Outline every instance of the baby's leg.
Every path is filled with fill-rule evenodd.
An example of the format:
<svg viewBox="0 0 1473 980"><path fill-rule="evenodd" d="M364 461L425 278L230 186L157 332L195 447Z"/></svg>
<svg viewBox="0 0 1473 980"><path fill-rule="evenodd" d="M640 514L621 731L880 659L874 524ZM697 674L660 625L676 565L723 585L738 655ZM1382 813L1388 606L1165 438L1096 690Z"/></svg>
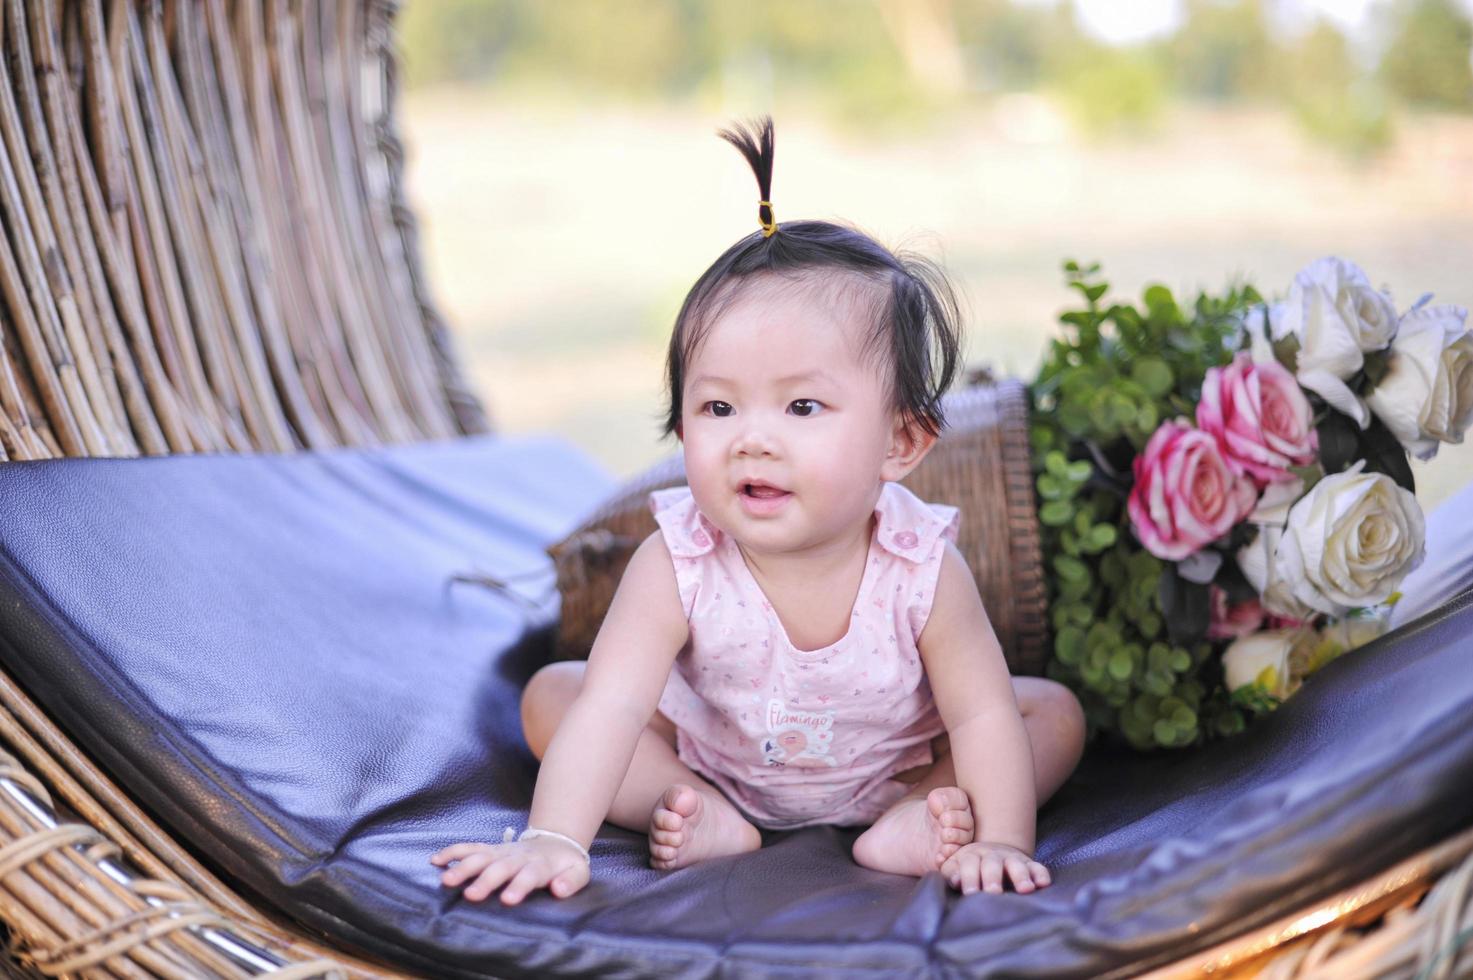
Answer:
<svg viewBox="0 0 1473 980"><path fill-rule="evenodd" d="M985 828L976 825L965 794L958 788L947 736L936 739L934 762L926 769L916 769L897 774L896 778L906 782L916 781L914 786L854 842L853 857L862 866L898 873L919 875L938 867L964 843L985 838ZM1076 767L1082 755L1086 724L1078 700L1064 685L1037 677L1014 677L1014 690L1033 754L1037 806L1042 806L1062 785Z"/></svg>
<svg viewBox="0 0 1473 980"><path fill-rule="evenodd" d="M642 734L607 818L612 824L649 834L652 867L669 870L714 857L757 849L761 843L760 832L749 823L721 792L690 770L676 755L674 725L658 710ZM548 665L534 674L522 696L521 708L525 737L536 758L541 759L561 719L578 694L586 665L583 661L565 661Z"/></svg>

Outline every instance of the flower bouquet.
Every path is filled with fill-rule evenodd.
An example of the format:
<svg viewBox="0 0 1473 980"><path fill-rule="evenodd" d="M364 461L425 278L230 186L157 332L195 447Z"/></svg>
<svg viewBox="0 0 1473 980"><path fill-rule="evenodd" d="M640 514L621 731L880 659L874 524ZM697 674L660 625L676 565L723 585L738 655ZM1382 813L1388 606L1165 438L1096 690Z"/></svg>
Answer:
<svg viewBox="0 0 1473 980"><path fill-rule="evenodd" d="M1256 714L1272 710L1328 661L1380 634L1400 583L1424 555L1424 524L1407 455L1430 459L1441 442L1459 442L1473 417L1473 342L1463 308L1418 302L1403 313L1350 262L1325 257L1299 272L1282 302L1268 303L1250 286L1237 286L1220 296L1201 295L1185 310L1163 286L1148 287L1141 304L1101 302L1108 288L1094 266L1065 265L1069 280L1085 304L1062 315L1066 335L1052 342L1032 387L1032 446L1049 582L1053 649L1047 673L1078 692L1094 731L1116 734L1137 748L1182 747L1240 731Z"/></svg>

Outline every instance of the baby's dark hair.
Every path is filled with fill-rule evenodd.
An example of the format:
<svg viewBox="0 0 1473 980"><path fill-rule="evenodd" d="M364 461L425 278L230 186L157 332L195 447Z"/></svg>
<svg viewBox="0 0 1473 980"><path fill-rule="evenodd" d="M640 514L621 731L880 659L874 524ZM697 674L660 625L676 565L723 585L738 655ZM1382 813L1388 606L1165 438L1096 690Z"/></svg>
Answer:
<svg viewBox="0 0 1473 980"><path fill-rule="evenodd" d="M940 399L956 375L961 344L960 314L955 292L937 263L906 252L896 254L860 230L825 221L807 220L775 224L770 200L773 147L772 120L764 117L750 130L737 126L718 134L736 146L752 165L762 194L758 217L764 228L732 244L698 279L685 298L676 319L667 357L668 410L664 433L675 433L682 417L682 390L686 369L715 318L738 296L743 285L762 275L774 275L793 282L832 274L838 287L857 298L874 295L873 323L864 345L864 354L891 362L891 399L904 420L938 436L945 423Z"/></svg>

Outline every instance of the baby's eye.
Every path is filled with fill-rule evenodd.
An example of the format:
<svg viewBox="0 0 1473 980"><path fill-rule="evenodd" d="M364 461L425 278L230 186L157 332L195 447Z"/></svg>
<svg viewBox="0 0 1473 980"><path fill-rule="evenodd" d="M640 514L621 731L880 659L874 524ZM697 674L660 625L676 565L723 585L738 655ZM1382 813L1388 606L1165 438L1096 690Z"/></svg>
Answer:
<svg viewBox="0 0 1473 980"><path fill-rule="evenodd" d="M730 404L723 401L713 401L705 402L703 406L703 412L719 418L731 416L734 412L734 408Z"/></svg>
<svg viewBox="0 0 1473 980"><path fill-rule="evenodd" d="M802 417L808 417L820 413L824 406L817 400L804 398L795 400L789 404L789 411L793 414Z"/></svg>

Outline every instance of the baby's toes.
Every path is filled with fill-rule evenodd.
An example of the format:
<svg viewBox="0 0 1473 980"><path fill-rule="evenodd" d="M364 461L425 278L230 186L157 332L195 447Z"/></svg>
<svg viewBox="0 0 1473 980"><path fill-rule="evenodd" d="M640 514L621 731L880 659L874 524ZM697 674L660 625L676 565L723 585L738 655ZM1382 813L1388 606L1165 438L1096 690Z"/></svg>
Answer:
<svg viewBox="0 0 1473 980"><path fill-rule="evenodd" d="M651 820L653 828L669 831L678 831L682 826L685 820L682 816L666 808L660 807L654 810Z"/></svg>
<svg viewBox="0 0 1473 980"><path fill-rule="evenodd" d="M970 810L969 801L964 791L959 787L940 787L933 790L927 795L927 806L931 813L939 819L943 819L950 813Z"/></svg>
<svg viewBox="0 0 1473 980"><path fill-rule="evenodd" d="M970 842L972 837L972 827L948 826L941 828L940 838L943 843L962 845Z"/></svg>
<svg viewBox="0 0 1473 980"><path fill-rule="evenodd" d="M943 826L952 827L970 832L974 826L974 819L969 806L967 808L944 810L939 819Z"/></svg>
<svg viewBox="0 0 1473 980"><path fill-rule="evenodd" d="M700 801L699 796L695 789L687 785L676 783L667 788L661 798L662 808L671 812L679 818L684 819L694 816Z"/></svg>
<svg viewBox="0 0 1473 980"><path fill-rule="evenodd" d="M676 847L684 842L683 830L672 830L652 829L649 835L651 842Z"/></svg>

